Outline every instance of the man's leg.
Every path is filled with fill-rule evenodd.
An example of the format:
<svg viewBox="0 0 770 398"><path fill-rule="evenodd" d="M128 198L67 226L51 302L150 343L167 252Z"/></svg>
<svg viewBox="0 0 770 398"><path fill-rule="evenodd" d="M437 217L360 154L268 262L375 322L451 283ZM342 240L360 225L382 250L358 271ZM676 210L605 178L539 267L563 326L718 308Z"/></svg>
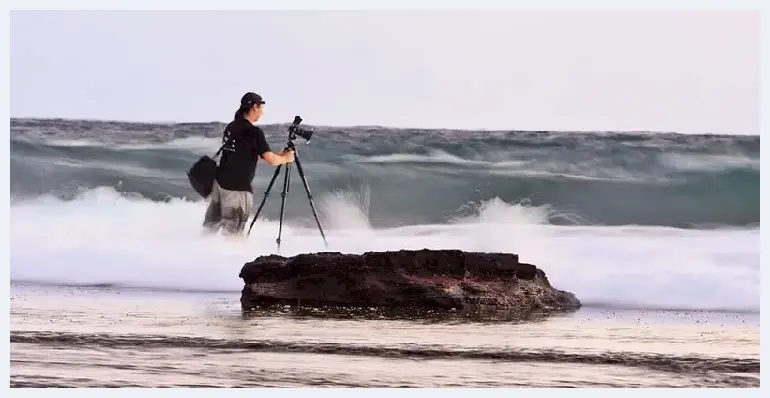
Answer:
<svg viewBox="0 0 770 398"><path fill-rule="evenodd" d="M244 191L235 191L225 190L220 188L220 196L222 205L221 212L221 220L223 232L234 235L237 234L242 234L245 228L252 210L253 204L253 196L252 192Z"/></svg>
<svg viewBox="0 0 770 398"><path fill-rule="evenodd" d="M214 181L209 199L209 204L204 217L203 226L208 232L215 233L219 228L222 217L221 206L222 206L220 192L221 189L216 181Z"/></svg>

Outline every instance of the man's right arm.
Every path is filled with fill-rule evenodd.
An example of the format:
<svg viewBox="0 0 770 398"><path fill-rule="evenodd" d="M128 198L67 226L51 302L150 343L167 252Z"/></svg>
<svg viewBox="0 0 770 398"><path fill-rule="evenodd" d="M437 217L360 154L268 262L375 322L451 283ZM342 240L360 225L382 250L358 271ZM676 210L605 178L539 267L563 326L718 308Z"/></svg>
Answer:
<svg viewBox="0 0 770 398"><path fill-rule="evenodd" d="M284 164L289 163L294 161L294 157L293 152L289 150L286 150L278 154L271 151L267 151L260 154L260 158L264 160L268 164L275 166Z"/></svg>
<svg viewBox="0 0 770 398"><path fill-rule="evenodd" d="M267 142L263 131L257 127L255 133L255 151L263 161L272 166L276 166L292 162L294 161L294 155L292 151L285 150L278 154L274 153Z"/></svg>

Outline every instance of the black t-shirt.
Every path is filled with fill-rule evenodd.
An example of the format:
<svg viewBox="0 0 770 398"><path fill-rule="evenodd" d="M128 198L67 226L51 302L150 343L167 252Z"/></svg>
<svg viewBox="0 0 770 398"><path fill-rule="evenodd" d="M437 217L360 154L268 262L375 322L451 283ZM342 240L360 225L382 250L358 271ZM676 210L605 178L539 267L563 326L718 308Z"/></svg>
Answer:
<svg viewBox="0 0 770 398"><path fill-rule="evenodd" d="M251 183L254 177L259 156L263 153L271 150L263 132L260 128L253 125L246 119L238 117L227 125L223 134L223 144L227 142L222 151L216 178L221 187L228 190L252 192Z"/></svg>

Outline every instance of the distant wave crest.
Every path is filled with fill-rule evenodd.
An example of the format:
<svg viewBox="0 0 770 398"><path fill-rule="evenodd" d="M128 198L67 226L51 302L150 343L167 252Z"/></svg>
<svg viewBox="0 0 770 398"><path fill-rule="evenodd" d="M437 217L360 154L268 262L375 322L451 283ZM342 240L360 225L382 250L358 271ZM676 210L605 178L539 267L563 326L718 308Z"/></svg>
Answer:
<svg viewBox="0 0 770 398"><path fill-rule="evenodd" d="M376 226L441 223L463 216L463 209L497 198L509 203L525 201L535 207L547 206L565 217L554 217L549 221L557 224L660 225L690 228L708 225L751 226L759 223L759 137L626 133L497 132L477 131L403 130L368 127L346 128L319 127L310 145L298 145L314 196L341 191L367 192L370 223ZM202 154L213 154L218 147L222 124L147 124L54 120L11 120L11 196L16 201L49 195L72 201L84 190L106 186L156 202L179 198L198 199L189 186L184 171ZM262 195L273 170L261 163L254 185L255 196ZM276 148L284 146L286 126L265 126L269 141ZM307 200L297 177L287 202L300 206ZM266 208L266 216L274 216L278 209Z"/></svg>

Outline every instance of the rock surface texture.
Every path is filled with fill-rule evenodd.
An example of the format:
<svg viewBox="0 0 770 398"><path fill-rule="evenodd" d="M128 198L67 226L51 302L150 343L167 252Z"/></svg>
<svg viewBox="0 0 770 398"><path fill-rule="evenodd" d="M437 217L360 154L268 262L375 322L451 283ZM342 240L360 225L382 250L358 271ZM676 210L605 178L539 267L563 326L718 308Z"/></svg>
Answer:
<svg viewBox="0 0 770 398"><path fill-rule="evenodd" d="M571 293L552 288L543 270L531 264L520 263L516 254L467 252L456 250L424 250L369 252L360 255L325 252L285 257L276 255L262 256L244 265L239 275L244 281L241 302L244 311L276 305L298 305L306 307L362 307L392 309L464 310L478 308L513 311L522 313L573 310L580 308L580 301Z"/></svg>

